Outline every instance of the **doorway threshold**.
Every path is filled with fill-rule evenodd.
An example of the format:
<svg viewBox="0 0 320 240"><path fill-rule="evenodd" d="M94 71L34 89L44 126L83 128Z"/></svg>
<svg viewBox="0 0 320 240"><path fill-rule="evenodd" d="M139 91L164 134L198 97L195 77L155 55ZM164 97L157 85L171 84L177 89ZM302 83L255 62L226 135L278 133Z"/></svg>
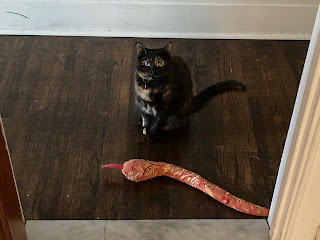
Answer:
<svg viewBox="0 0 320 240"><path fill-rule="evenodd" d="M174 240L178 239L191 240L197 239L206 240L223 240L227 239L238 240L269 240L269 228L265 219L178 219L176 220L28 220L26 224L26 228L28 240L107 240L133 240L137 239L142 240L163 240L161 239Z"/></svg>

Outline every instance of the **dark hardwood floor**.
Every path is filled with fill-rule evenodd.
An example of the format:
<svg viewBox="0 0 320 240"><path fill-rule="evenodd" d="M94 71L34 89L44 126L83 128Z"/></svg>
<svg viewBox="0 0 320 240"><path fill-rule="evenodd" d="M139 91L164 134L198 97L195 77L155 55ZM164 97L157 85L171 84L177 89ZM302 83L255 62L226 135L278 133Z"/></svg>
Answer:
<svg viewBox="0 0 320 240"><path fill-rule="evenodd" d="M174 132L163 142L151 143L142 135L133 101L133 75L136 58L134 42L138 40L149 47L160 47L168 43L167 39L143 39L121 38L0 36L0 112L3 119L23 208L26 219L145 219L210 218L253 218L228 208L201 192L177 181L162 177L139 183L127 181L118 170L100 169L101 164L112 163L121 163L132 158L141 158L172 163L193 171L240 197L269 208L284 143L309 41L209 40L173 40L173 54L181 56L189 65L194 84L194 92L198 92L214 83L227 79L237 79L247 86L247 92L230 92L216 97L200 112L192 116L189 126Z"/></svg>

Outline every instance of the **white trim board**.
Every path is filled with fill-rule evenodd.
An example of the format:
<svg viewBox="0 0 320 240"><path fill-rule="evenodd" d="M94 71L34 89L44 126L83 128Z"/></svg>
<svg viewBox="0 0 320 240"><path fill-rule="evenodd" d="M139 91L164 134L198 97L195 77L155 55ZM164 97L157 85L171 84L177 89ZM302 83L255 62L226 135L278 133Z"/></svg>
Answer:
<svg viewBox="0 0 320 240"><path fill-rule="evenodd" d="M312 29L318 6L314 0L305 1L301 0L290 1L286 0L278 1L272 1L248 0L241 2L233 0L226 1L216 0L203 0L199 2L188 0L183 1L179 0L172 1L139 0L141 1L125 0L116 1L108 0L70 0L66 1L56 0L17 0L9 1L0 0L0 34L7 35L43 35L66 36L92 36L115 37L147 37L170 38L237 39L310 39Z"/></svg>
<svg viewBox="0 0 320 240"><path fill-rule="evenodd" d="M268 220L270 227L270 236L272 240L303 240L316 239L318 230L320 229L320 193L319 189L320 173L320 98L320 12L318 12L315 23L301 79L297 97L286 141L282 157L279 171Z"/></svg>

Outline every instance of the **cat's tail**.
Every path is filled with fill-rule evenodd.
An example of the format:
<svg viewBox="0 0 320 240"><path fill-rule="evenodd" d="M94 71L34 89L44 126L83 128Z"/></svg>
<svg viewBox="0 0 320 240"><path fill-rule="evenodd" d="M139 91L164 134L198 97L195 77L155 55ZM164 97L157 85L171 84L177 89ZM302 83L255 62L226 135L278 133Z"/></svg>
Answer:
<svg viewBox="0 0 320 240"><path fill-rule="evenodd" d="M196 95L192 97L191 102L189 107L189 114L192 114L200 110L207 102L218 94L232 90L241 90L241 91L246 89L245 85L235 80L225 80L227 81L220 82L205 89Z"/></svg>
<svg viewBox="0 0 320 240"><path fill-rule="evenodd" d="M225 80L227 81L220 82L209 87L205 89L196 95L194 96L188 101L186 103L180 110L178 114L179 121L182 121L188 117L192 114L199 111L209 100L221 93L233 90L240 90L242 91L246 89L245 85L235 80Z"/></svg>
<svg viewBox="0 0 320 240"><path fill-rule="evenodd" d="M187 101L181 109L174 115L169 116L167 120L166 126L164 128L165 131L174 129L185 125L187 118L194 113L199 111L208 101L217 95L227 91L236 90L240 90L242 91L246 89L245 85L235 80L225 80L227 81L220 82L205 89L196 95L192 97L189 101Z"/></svg>

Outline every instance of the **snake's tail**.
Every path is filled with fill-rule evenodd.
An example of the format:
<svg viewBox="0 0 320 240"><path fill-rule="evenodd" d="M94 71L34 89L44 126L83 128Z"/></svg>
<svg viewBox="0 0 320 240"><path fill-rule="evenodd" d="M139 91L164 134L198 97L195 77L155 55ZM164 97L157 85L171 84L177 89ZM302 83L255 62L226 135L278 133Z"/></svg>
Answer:
<svg viewBox="0 0 320 240"><path fill-rule="evenodd" d="M172 170L162 176L170 177L184 183L189 185L207 194L218 201L227 206L241 212L252 215L259 216L268 216L269 212L269 209L265 208L244 200L233 195L216 185L210 182L203 178L199 175L195 173L174 165L170 165Z"/></svg>

